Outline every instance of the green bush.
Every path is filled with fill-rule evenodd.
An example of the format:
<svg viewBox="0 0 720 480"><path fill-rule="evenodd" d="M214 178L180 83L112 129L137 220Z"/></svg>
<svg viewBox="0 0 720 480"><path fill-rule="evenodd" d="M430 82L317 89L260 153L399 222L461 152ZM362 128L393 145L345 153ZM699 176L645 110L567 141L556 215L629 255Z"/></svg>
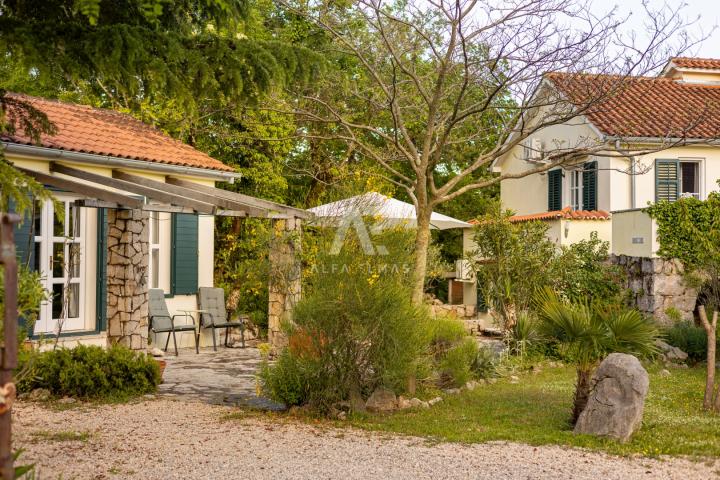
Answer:
<svg viewBox="0 0 720 480"><path fill-rule="evenodd" d="M116 346L106 349L100 347L80 345L72 349L63 348L44 352L28 351L22 352L19 358L18 375L18 388L20 392L28 392L38 388L48 389L53 395L93 399L125 398L154 392L161 379L158 362L142 353L137 353L124 347Z"/></svg>
<svg viewBox="0 0 720 480"><path fill-rule="evenodd" d="M506 336L506 340L510 353L520 356L525 356L526 354L538 352L543 350L546 342L540 330L539 322L528 312L524 311L517 314L516 322Z"/></svg>
<svg viewBox="0 0 720 480"><path fill-rule="evenodd" d="M259 375L263 391L274 399L290 405L307 405L321 413L326 413L336 404L358 394L366 398L378 387L385 387L401 394L407 387L409 380L417 374L417 368L427 350L428 313L425 307L412 305L411 298L412 235L406 230L390 230L373 239L376 244L384 245L389 251L389 255L364 255L363 245L348 233L341 251L336 252L331 248L332 234L326 244L318 248L319 253L307 272L304 297L293 310L293 325L284 325L289 341L288 348L281 354L277 363L263 367Z"/></svg>
<svg viewBox="0 0 720 480"><path fill-rule="evenodd" d="M667 343L680 349L687 353L690 360L694 362L701 362L706 361L707 355L707 335L703 328L687 321L682 321L675 324L665 331L666 341ZM718 348L720 348L720 342L718 342Z"/></svg>
<svg viewBox="0 0 720 480"><path fill-rule="evenodd" d="M485 379L492 378L497 376L497 360L495 352L491 349L487 347L479 347L476 355L471 365L471 369L475 377Z"/></svg>
<svg viewBox="0 0 720 480"><path fill-rule="evenodd" d="M431 352L435 358L441 358L451 347L463 339L467 334L464 324L456 318L447 316L439 316L428 323L428 336L430 339L430 344Z"/></svg>
<svg viewBox="0 0 720 480"><path fill-rule="evenodd" d="M472 368L478 356L479 348L476 339L466 336L463 340L448 350L440 361L438 366L439 372L439 383L441 387L461 387L474 377L474 373Z"/></svg>

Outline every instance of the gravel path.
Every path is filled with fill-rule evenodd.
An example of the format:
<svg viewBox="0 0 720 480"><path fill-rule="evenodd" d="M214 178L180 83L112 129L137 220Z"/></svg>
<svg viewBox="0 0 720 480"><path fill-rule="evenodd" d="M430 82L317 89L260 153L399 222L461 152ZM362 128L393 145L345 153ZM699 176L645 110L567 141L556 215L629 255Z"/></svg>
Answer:
<svg viewBox="0 0 720 480"><path fill-rule="evenodd" d="M39 479L185 479L433 479L591 479L595 480L668 479L701 479L716 478L720 463L695 463L679 459L656 460L620 458L568 448L499 443L464 445L447 443L431 445L421 439L369 433L350 429L317 428L293 422L272 422L268 419L223 420L223 415L235 411L228 407L159 399L132 404L75 408L64 411L49 410L41 406L21 402L14 410L16 445L27 449L22 457L23 463L36 462L39 468ZM87 432L90 436L83 440L62 440L49 434L68 431Z"/></svg>

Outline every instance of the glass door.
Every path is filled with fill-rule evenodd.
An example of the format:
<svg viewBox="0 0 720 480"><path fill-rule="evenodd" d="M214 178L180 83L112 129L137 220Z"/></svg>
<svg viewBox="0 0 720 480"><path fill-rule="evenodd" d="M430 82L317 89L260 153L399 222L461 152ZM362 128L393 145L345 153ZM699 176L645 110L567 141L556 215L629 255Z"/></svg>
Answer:
<svg viewBox="0 0 720 480"><path fill-rule="evenodd" d="M43 204L41 213L36 219L35 249L37 266L42 273L44 285L49 294L50 299L41 305L40 316L34 330L36 334L43 333L49 334L56 333L61 328L63 332L84 329L83 306L84 289L83 266L85 261L83 235L85 219L83 210L73 204L74 198L59 197L58 202L62 207L62 214L56 215L53 203L49 200Z"/></svg>

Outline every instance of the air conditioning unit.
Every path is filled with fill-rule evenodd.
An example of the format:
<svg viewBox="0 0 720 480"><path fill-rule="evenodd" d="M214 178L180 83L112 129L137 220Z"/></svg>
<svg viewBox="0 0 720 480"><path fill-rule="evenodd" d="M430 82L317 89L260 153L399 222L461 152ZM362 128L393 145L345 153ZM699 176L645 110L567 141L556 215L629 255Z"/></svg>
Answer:
<svg viewBox="0 0 720 480"><path fill-rule="evenodd" d="M525 160L532 163L546 163L544 156L543 143L540 138L531 138L526 141L525 156Z"/></svg>
<svg viewBox="0 0 720 480"><path fill-rule="evenodd" d="M462 281L468 281L466 282L474 281L475 278L473 269L472 269L469 261L462 259L457 259L455 265L455 280Z"/></svg>

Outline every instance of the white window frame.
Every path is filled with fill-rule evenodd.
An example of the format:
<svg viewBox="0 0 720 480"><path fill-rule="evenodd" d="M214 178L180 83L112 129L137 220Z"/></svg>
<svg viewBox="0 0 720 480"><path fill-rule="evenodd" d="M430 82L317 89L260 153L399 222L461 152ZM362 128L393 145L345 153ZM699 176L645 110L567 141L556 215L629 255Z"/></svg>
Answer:
<svg viewBox="0 0 720 480"><path fill-rule="evenodd" d="M571 208L576 211L583 210L583 170L577 169L570 170L570 180L569 185L570 191L570 200Z"/></svg>
<svg viewBox="0 0 720 480"><path fill-rule="evenodd" d="M704 174L703 167L704 163L702 159L698 158L678 158L679 165L678 170L678 199L683 196L682 189L683 191L682 178L682 164L692 163L697 165L697 192L693 192L692 196L701 200L705 200L704 189Z"/></svg>
<svg viewBox="0 0 720 480"><path fill-rule="evenodd" d="M148 267L148 276L147 280L149 288L160 288L161 251L160 250L161 246L160 241L161 233L161 221L159 212L150 212L148 223L149 223ZM154 259L157 258L157 265L154 265Z"/></svg>
<svg viewBox="0 0 720 480"><path fill-rule="evenodd" d="M86 294L85 275L86 258L85 237L87 230L87 213L84 208L73 207L75 213L79 231L77 237L70 236L69 214L72 204L76 198L61 195L57 195L55 200L64 205L65 213L63 220L63 236L56 236L54 230L55 213L52 201L48 200L43 203L40 218L40 231L35 233L34 242L40 244L39 254L40 258L36 260L41 272L41 282L45 290L52 295L54 285L78 284L78 311L76 317L68 317L63 320L62 332L79 331L85 330L85 298ZM79 263L77 275L68 276L68 267L64 265L62 277L54 277L53 272L53 258L55 244L63 244L63 254L65 259L69 259L70 245L74 244L78 246ZM53 298L41 302L39 316L34 328L34 334L49 333L56 333L60 318L53 317Z"/></svg>

